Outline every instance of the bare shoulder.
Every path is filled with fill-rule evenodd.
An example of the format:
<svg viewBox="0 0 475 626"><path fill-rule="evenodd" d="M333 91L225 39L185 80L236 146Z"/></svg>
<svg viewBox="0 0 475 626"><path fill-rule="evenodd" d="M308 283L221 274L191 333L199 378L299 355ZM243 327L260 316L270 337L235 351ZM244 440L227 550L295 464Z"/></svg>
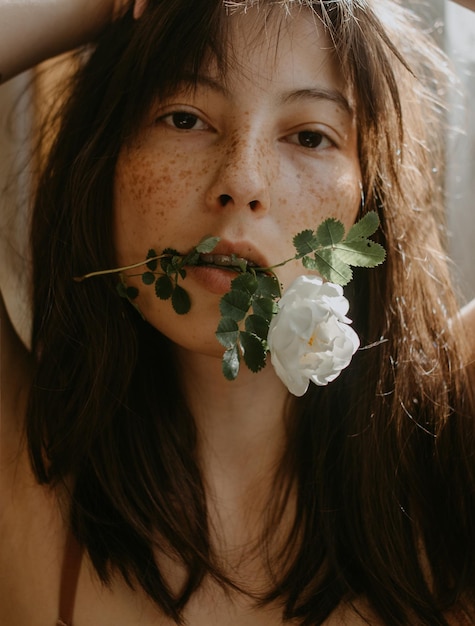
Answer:
<svg viewBox="0 0 475 626"><path fill-rule="evenodd" d="M61 551L64 540L63 524L53 491L38 484L32 472L23 434L25 413L30 381L30 360L28 351L14 331L0 293L0 624L7 626L29 626L55 623Z"/></svg>
<svg viewBox="0 0 475 626"><path fill-rule="evenodd" d="M2 297L0 292L0 505L1 509L0 520L0 535L4 526L10 502L16 479L27 474L29 470L28 460L23 439L24 423L29 387L30 358L27 350L17 335L10 320Z"/></svg>
<svg viewBox="0 0 475 626"><path fill-rule="evenodd" d="M0 431L0 445L10 442L12 438L22 430L25 405L29 387L31 367L31 359L28 351L16 333L8 315L4 301L0 292ZM3 447L1 452L6 452Z"/></svg>

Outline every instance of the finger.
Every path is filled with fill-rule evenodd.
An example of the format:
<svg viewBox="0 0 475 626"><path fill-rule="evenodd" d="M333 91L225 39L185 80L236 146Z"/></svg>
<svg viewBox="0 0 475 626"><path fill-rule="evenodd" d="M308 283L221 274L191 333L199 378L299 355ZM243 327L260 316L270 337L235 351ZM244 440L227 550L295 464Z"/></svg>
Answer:
<svg viewBox="0 0 475 626"><path fill-rule="evenodd" d="M134 19L139 19L143 13L145 9L147 2L147 0L136 0L134 6L133 15Z"/></svg>

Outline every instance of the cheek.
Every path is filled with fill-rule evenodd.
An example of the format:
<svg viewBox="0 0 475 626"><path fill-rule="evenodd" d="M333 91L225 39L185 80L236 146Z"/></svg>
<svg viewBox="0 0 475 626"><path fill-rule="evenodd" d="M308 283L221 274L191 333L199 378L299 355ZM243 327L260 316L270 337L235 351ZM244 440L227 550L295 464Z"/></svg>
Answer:
<svg viewBox="0 0 475 626"><path fill-rule="evenodd" d="M300 175L298 195L281 194L278 200L279 206L283 209L279 213L279 229L283 233L294 235L305 229L316 230L321 223L328 218L334 218L343 222L346 233L356 220L361 204L360 173L359 165L355 163L352 167L343 169L339 172L334 168L329 177L307 177ZM303 266L301 261L294 261L281 268L278 273L285 289L298 276L308 272ZM290 254L296 253L292 246Z"/></svg>
<svg viewBox="0 0 475 626"><path fill-rule="evenodd" d="M335 218L343 223L346 231L352 226L356 219L361 203L360 176L360 168L355 165L351 170L338 174L334 170L328 178L321 177L301 176L297 182L298 192L291 200L289 193L281 194L278 200L279 205L282 209L279 213L279 221L282 229L286 229L295 234L301 230L309 228L315 230L326 218Z"/></svg>
<svg viewBox="0 0 475 626"><path fill-rule="evenodd" d="M163 245L168 246L175 240L174 231L178 229L177 223L183 225L184 212L189 204L190 189L197 187L193 183L193 172L191 168L180 168L175 157L164 159L155 154L151 155L129 150L124 152L120 157L117 165L114 192L114 236L120 264L131 263L144 256L148 248Z"/></svg>

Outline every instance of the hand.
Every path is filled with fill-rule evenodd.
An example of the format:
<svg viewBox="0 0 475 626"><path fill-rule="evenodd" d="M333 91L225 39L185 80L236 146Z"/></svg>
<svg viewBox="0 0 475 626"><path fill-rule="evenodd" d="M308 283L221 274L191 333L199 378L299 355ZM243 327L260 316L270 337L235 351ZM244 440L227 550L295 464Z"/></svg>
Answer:
<svg viewBox="0 0 475 626"><path fill-rule="evenodd" d="M124 10L131 5L131 0L113 0L112 17L114 19L121 15ZM133 15L135 19L139 19L141 16L147 4L147 0L135 0L133 3L134 8L133 11Z"/></svg>
<svg viewBox="0 0 475 626"><path fill-rule="evenodd" d="M137 20L142 14L146 5L146 0L83 0L38 0L34 2L30 0L0 0L0 83L48 58L69 50L93 40L109 22L118 16L133 3L134 16Z"/></svg>
<svg viewBox="0 0 475 626"><path fill-rule="evenodd" d="M135 19L139 19L143 12L146 6L147 2L147 0L135 0L134 6L134 10L133 14Z"/></svg>

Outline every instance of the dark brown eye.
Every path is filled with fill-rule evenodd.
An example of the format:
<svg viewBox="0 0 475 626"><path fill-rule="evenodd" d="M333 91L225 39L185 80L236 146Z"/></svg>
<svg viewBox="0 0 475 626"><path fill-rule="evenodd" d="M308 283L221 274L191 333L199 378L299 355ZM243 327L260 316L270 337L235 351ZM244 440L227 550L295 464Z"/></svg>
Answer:
<svg viewBox="0 0 475 626"><path fill-rule="evenodd" d="M196 125L199 120L198 117L190 113L182 111L183 112L176 112L171 115L171 119L173 124L176 128L183 129L193 129Z"/></svg>
<svg viewBox="0 0 475 626"><path fill-rule="evenodd" d="M308 148L316 148L320 146L322 142L325 138L321 133L312 131L302 131L298 133L298 141L301 146Z"/></svg>

